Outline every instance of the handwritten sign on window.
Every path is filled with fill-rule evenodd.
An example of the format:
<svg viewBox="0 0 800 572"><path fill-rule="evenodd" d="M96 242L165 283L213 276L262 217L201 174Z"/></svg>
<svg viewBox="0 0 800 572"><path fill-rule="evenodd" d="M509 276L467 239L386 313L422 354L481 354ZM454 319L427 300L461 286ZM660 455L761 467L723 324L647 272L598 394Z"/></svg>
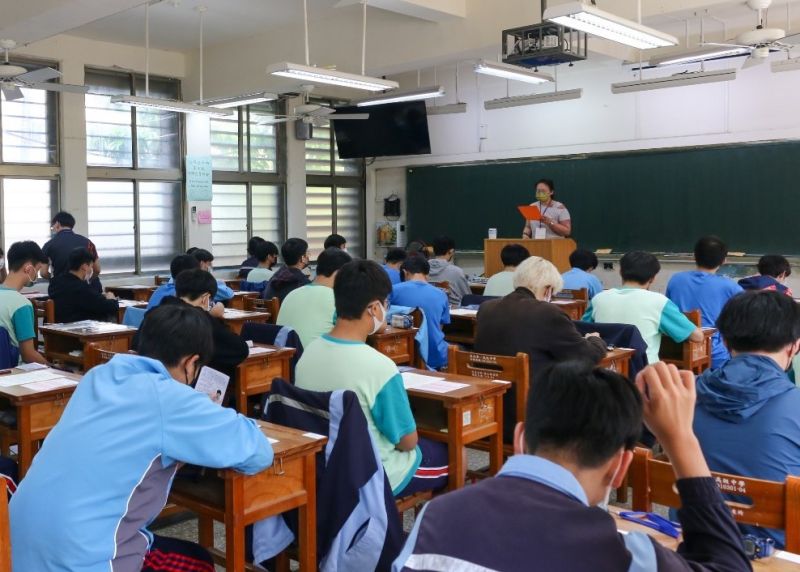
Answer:
<svg viewBox="0 0 800 572"><path fill-rule="evenodd" d="M212 201L212 161L210 156L198 156L186 155L186 181L187 197L188 201Z"/></svg>

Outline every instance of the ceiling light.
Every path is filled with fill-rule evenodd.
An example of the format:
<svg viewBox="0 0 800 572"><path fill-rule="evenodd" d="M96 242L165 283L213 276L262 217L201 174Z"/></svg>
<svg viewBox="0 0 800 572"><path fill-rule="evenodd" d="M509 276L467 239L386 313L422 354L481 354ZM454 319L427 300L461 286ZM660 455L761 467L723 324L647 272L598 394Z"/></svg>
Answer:
<svg viewBox="0 0 800 572"><path fill-rule="evenodd" d="M427 115L436 115L455 114L466 113L467 109L467 103L454 103L452 104L431 106L427 107Z"/></svg>
<svg viewBox="0 0 800 572"><path fill-rule="evenodd" d="M589 5L581 1L572 1L546 8L544 15L544 19L573 29L578 30L616 42L640 49L647 49L677 45L678 41L675 37L600 9L593 5Z"/></svg>
<svg viewBox="0 0 800 572"><path fill-rule="evenodd" d="M518 66L504 63L481 60L475 66L474 71L479 74L488 75L505 79L529 83L537 84L554 81L553 77L547 74L534 71Z"/></svg>
<svg viewBox="0 0 800 572"><path fill-rule="evenodd" d="M574 89L572 90L558 91L549 93L530 95L517 96L502 98L487 101L483 104L486 110L491 110L522 106L555 102L579 99L582 97L582 89Z"/></svg>
<svg viewBox="0 0 800 572"><path fill-rule="evenodd" d="M676 74L672 76L612 84L611 89L614 94L635 92L692 85L731 81L736 79L736 69L730 69L729 70L687 73Z"/></svg>
<svg viewBox="0 0 800 572"><path fill-rule="evenodd" d="M750 49L745 47L707 47L702 49L657 57L649 60L650 66L662 66L698 62L710 59L747 55L750 53Z"/></svg>
<svg viewBox="0 0 800 572"><path fill-rule="evenodd" d="M379 95L353 102L356 106L361 107L372 106L392 103L423 100L440 97L445 95L444 87L438 86L428 87L402 91L392 91Z"/></svg>
<svg viewBox="0 0 800 572"><path fill-rule="evenodd" d="M393 81L361 75L352 74L336 70L332 70L299 64L284 62L270 65L265 69L268 74L314 83L319 83L376 92L399 88L399 84Z"/></svg>
<svg viewBox="0 0 800 572"><path fill-rule="evenodd" d="M138 96L128 95L111 96L111 103L125 104L134 107L142 107L182 113L190 113L201 114L216 117L224 117L233 115L234 111L230 110L211 108L206 106L174 100Z"/></svg>
<svg viewBox="0 0 800 572"><path fill-rule="evenodd" d="M773 72L800 71L800 58L793 58L795 59L790 59L772 62L771 67Z"/></svg>
<svg viewBox="0 0 800 572"><path fill-rule="evenodd" d="M205 101L204 104L210 107L225 109L260 103L277 100L278 96L275 94L264 92L253 93L230 97L213 99Z"/></svg>

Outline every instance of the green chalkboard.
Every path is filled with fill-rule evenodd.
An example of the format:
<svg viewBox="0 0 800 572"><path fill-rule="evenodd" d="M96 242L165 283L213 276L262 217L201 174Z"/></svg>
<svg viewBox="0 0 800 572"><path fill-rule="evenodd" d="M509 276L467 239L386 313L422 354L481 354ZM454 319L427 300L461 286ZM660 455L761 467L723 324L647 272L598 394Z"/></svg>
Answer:
<svg viewBox="0 0 800 572"><path fill-rule="evenodd" d="M443 233L455 238L458 250L481 250L489 227L496 227L500 238L520 236L524 224L516 206L535 202L534 183L542 177L556 181L556 199L564 203L571 213L573 237L585 249L610 248L616 252L637 249L668 253L691 252L696 238L706 234L717 234L727 241L731 250L757 254L769 253L800 254L800 142L772 142L768 143L572 156L473 164L412 167L407 169L408 217L408 237L428 239Z"/></svg>

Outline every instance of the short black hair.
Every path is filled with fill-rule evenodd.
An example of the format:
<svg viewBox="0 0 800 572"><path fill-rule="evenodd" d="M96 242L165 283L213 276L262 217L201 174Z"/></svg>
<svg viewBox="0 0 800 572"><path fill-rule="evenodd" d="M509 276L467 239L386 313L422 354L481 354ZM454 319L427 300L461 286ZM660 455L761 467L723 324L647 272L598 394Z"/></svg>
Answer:
<svg viewBox="0 0 800 572"><path fill-rule="evenodd" d="M20 241L12 244L6 256L9 270L15 272L21 270L27 263L36 264L46 264L50 261L44 254L38 244L33 241Z"/></svg>
<svg viewBox="0 0 800 572"><path fill-rule="evenodd" d="M577 249L570 254L569 261L571 267L586 271L597 268L599 262L595 253L584 249Z"/></svg>
<svg viewBox="0 0 800 572"><path fill-rule="evenodd" d="M515 267L522 263L526 259L530 257L529 251L523 246L519 244L509 244L504 246L500 253L501 260L504 266L508 266Z"/></svg>
<svg viewBox="0 0 800 572"><path fill-rule="evenodd" d="M360 319L367 307L375 301L385 302L392 290L392 284L386 272L374 261L359 259L347 263L339 271L334 282L335 307L338 318L353 320Z"/></svg>
<svg viewBox="0 0 800 572"><path fill-rule="evenodd" d="M564 453L581 467L594 469L606 462L621 448L632 450L642 432L642 402L638 390L628 379L613 371L594 367L589 361L565 361L546 368L535 376L531 385L526 406L525 431L526 445L530 454L545 451Z"/></svg>
<svg viewBox="0 0 800 572"><path fill-rule="evenodd" d="M213 353L213 345L211 324L204 310L185 304L162 304L147 312L139 330L138 354L159 361L167 367L175 367L183 358L199 355L200 364L208 363Z"/></svg>
<svg viewBox="0 0 800 572"><path fill-rule="evenodd" d="M352 260L352 257L345 251L337 247L328 247L317 258L316 274L326 277L332 276L335 272L339 270L346 264Z"/></svg>
<svg viewBox="0 0 800 572"><path fill-rule="evenodd" d="M170 264L170 272L173 279L177 278L180 273L184 271L199 268L199 261L194 256L187 254L182 254L173 258Z"/></svg>
<svg viewBox="0 0 800 572"><path fill-rule="evenodd" d="M694 250L694 256L696 264L699 268L711 269L716 268L722 265L728 253L728 249L724 242L719 237L712 235L708 235L699 239L695 245Z"/></svg>
<svg viewBox="0 0 800 572"><path fill-rule="evenodd" d="M411 274L423 274L427 276L430 272L430 264L424 256L418 253L416 253L408 256L401 266L400 271L405 271Z"/></svg>
<svg viewBox="0 0 800 572"><path fill-rule="evenodd" d="M653 254L642 251L632 251L625 254L620 260L620 273L623 280L643 285L650 281L657 275L661 268L658 260Z"/></svg>
<svg viewBox="0 0 800 572"><path fill-rule="evenodd" d="M281 246L281 255L286 266L295 266L308 251L308 242L300 238L290 238Z"/></svg>
<svg viewBox="0 0 800 572"><path fill-rule="evenodd" d="M400 248L392 248L387 251L385 259L385 263L391 263L402 262L407 258L408 254L404 249Z"/></svg>
<svg viewBox="0 0 800 572"><path fill-rule="evenodd" d="M199 248L197 247L191 247L187 249L186 254L189 255L193 255L195 251L199 250Z"/></svg>
<svg viewBox="0 0 800 572"><path fill-rule="evenodd" d="M177 297L182 298L188 298L191 300L195 300L208 293L212 298L217 294L218 289L216 279L208 272L199 268L185 270L179 273L175 280L175 289Z"/></svg>
<svg viewBox="0 0 800 572"><path fill-rule="evenodd" d="M777 291L748 291L731 298L724 306L717 320L716 325L728 348L736 352L752 352L756 351L775 352L800 339L800 305L790 297Z"/></svg>
<svg viewBox="0 0 800 572"><path fill-rule="evenodd" d="M540 185L538 184L543 184L547 186L551 192L555 192L555 188L554 181L551 179L546 178L542 178L537 181L536 186Z"/></svg>
<svg viewBox="0 0 800 572"><path fill-rule="evenodd" d="M74 216L69 213L65 211L60 211L53 217L51 221L51 225L55 225L57 223L64 227L69 228L73 228L76 223Z"/></svg>
<svg viewBox="0 0 800 572"><path fill-rule="evenodd" d="M433 243L434 256L441 256L447 254L451 249L455 249L455 241L451 238L447 236L442 235L434 238Z"/></svg>
<svg viewBox="0 0 800 572"><path fill-rule="evenodd" d="M791 273L791 266L789 262L784 256L778 255L763 255L758 262L758 270L759 274L776 278L782 274L788 277Z"/></svg>
<svg viewBox="0 0 800 572"><path fill-rule="evenodd" d="M205 249L200 248L195 248L191 253L186 253L189 254L198 260L198 262L207 263L213 262L214 258L213 254L209 251Z"/></svg>
<svg viewBox="0 0 800 572"><path fill-rule="evenodd" d="M347 242L343 236L334 233L328 236L324 242L323 248L326 249L333 247L342 249Z"/></svg>
<svg viewBox="0 0 800 572"><path fill-rule="evenodd" d="M277 257L279 252L277 246L271 242L262 240L254 246L252 254L259 262L265 262L269 256L273 256Z"/></svg>
<svg viewBox="0 0 800 572"><path fill-rule="evenodd" d="M266 241L262 238L257 236L253 236L248 240L247 247L247 251L248 255L252 256L256 256L256 246L260 243Z"/></svg>
<svg viewBox="0 0 800 572"><path fill-rule="evenodd" d="M408 243L406 247L406 252L410 255L414 253L419 253L427 258L429 254L427 250L428 244L423 240L419 239L415 239Z"/></svg>
<svg viewBox="0 0 800 572"><path fill-rule="evenodd" d="M93 264L97 257L85 247L78 247L71 251L68 258L68 267L70 271L77 271L85 264Z"/></svg>

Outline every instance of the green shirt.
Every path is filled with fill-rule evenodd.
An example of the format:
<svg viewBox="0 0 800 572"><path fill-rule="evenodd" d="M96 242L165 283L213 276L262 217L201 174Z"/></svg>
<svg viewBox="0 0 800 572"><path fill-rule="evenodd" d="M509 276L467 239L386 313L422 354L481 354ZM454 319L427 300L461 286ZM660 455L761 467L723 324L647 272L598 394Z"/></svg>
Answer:
<svg viewBox="0 0 800 572"><path fill-rule="evenodd" d="M334 338L327 334L320 337L306 348L296 368L295 385L299 388L312 391L325 392L340 390L350 390L356 394L377 447L392 490L396 494L404 489L421 463L421 451L418 447L410 451L400 451L394 447L402 437L416 430L416 425L402 378L394 362L365 343L355 342Z"/></svg>
<svg viewBox="0 0 800 572"><path fill-rule="evenodd" d="M6 329L14 346L19 347L20 342L34 339L35 335L34 328L34 312L32 303L16 290L0 286L0 327Z"/></svg>
<svg viewBox="0 0 800 572"><path fill-rule="evenodd" d="M298 334L305 349L321 335L331 331L335 321L335 302L333 288L312 283L296 289L289 293L281 304L276 325L292 327Z"/></svg>
<svg viewBox="0 0 800 572"><path fill-rule="evenodd" d="M689 338L696 327L679 309L676 305L662 294L639 288L627 288L623 287L606 290L596 295L591 301L582 321L600 323L622 323L636 326L647 346L648 363L660 362L659 354L662 334L665 334L677 342L682 342Z"/></svg>
<svg viewBox="0 0 800 572"><path fill-rule="evenodd" d="M275 272L269 269L261 267L257 267L250 271L247 275L245 280L248 282L259 283L268 281L271 279Z"/></svg>
<svg viewBox="0 0 800 572"><path fill-rule="evenodd" d="M504 297L514 291L513 280L514 271L502 271L491 276L487 281L483 295L490 296Z"/></svg>

